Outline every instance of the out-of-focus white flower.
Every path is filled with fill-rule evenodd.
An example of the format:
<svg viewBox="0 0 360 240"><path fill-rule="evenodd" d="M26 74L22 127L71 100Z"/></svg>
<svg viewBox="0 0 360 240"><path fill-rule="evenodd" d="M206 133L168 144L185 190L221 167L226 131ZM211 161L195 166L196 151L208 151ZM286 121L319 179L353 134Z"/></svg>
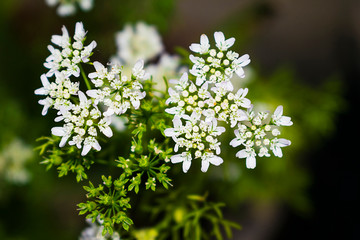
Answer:
<svg viewBox="0 0 360 240"><path fill-rule="evenodd" d="M0 178L2 177L10 183L17 184L25 184L29 181L31 176L29 172L26 168L26 165L29 160L33 156L33 152L30 146L26 145L21 139L16 138L6 145L0 153Z"/></svg>
<svg viewBox="0 0 360 240"><path fill-rule="evenodd" d="M165 53L160 56L160 57L159 61L155 64L151 64L147 66L145 68L148 73L152 76L153 80L156 84L154 87L156 89L165 92L167 91L166 86L164 79L165 76L168 79L173 79L178 78L182 75L181 74L187 71L188 70L184 67L180 67L180 59L177 55L172 56L166 53Z"/></svg>
<svg viewBox="0 0 360 240"><path fill-rule="evenodd" d="M58 15L64 17L74 15L76 12L76 5L78 4L80 8L84 11L88 11L92 9L93 5L93 0L45 0L46 4L51 7L56 7L54 6L58 5L57 11Z"/></svg>
<svg viewBox="0 0 360 240"><path fill-rule="evenodd" d="M103 237L102 233L104 229L104 226L97 224L101 222L100 220L99 220L94 223L89 219L86 219L86 221L90 226L84 229L81 233L79 240L120 240L120 236L118 232L112 232L114 233L110 236L111 235L107 234L104 236Z"/></svg>
<svg viewBox="0 0 360 240"><path fill-rule="evenodd" d="M143 22L138 22L134 27L130 24L126 25L124 29L116 34L116 42L118 51L118 55L124 65L134 65L138 59L142 59L146 62L159 55L163 51L164 47L162 43L161 38L159 34L154 26L148 25Z"/></svg>

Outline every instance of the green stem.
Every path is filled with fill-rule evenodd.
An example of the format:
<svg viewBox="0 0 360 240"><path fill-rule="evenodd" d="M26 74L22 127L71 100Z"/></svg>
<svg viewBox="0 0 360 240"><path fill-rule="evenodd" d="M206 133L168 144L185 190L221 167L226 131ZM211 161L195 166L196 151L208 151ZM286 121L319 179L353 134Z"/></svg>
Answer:
<svg viewBox="0 0 360 240"><path fill-rule="evenodd" d="M80 63L79 66L81 73L82 76L89 91L90 90L92 89L89 81L85 73L85 71L84 71L82 66L81 65Z"/></svg>

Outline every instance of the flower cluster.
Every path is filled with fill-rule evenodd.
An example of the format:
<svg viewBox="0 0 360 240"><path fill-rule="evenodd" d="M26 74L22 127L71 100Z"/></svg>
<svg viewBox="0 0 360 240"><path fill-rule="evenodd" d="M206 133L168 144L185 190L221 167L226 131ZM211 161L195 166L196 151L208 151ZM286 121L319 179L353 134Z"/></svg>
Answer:
<svg viewBox="0 0 360 240"><path fill-rule="evenodd" d="M51 54L46 60L44 66L50 70L46 74L46 76L49 77L53 76L56 72L60 71L67 77L72 76L79 77L80 73L80 69L79 64L89 62L89 58L92 54L93 49L97 46L96 41L92 41L88 46L84 46L84 42L86 37L86 33L83 25L81 22L77 22L75 28L75 33L73 37L74 40L73 44L65 26L63 26L62 31L62 35L52 35L51 42L61 48L61 49L54 48L51 44L48 48Z"/></svg>
<svg viewBox="0 0 360 240"><path fill-rule="evenodd" d="M92 105L92 100L87 98L83 92L79 91L78 94L80 100L80 104L68 106L70 108L62 107L60 109L60 115L54 120L57 122L64 121L63 127L53 127L51 131L53 135L62 137L59 147L63 147L70 138L69 145L76 145L79 149L82 148L81 156L84 156L93 148L99 151L102 149L96 139L99 130L101 132L106 136L110 138L113 134L111 128L109 127L110 123L110 119L102 116L101 112L96 105Z"/></svg>
<svg viewBox="0 0 360 240"><path fill-rule="evenodd" d="M132 70L132 74L131 78L121 74L121 68L117 65L112 65L110 71L98 62L94 62L95 72L89 74L89 77L96 87L101 88L86 91L87 95L95 99L96 104L100 102L108 107L106 112L104 112L104 116L110 116L114 114L119 115L124 113L132 106L136 109L138 109L140 105L140 100L145 97L146 93L140 91L143 87L139 80L143 80L148 78L148 76L143 69L143 61L139 59Z"/></svg>
<svg viewBox="0 0 360 240"><path fill-rule="evenodd" d="M164 133L175 141L175 152L184 147L184 152L172 156L171 161L175 163L183 162L183 171L187 172L191 164L192 159L201 158L202 162L201 171L206 172L210 163L217 166L223 162L222 158L218 156L221 151L220 147L221 142L216 138L226 131L224 127L218 127L217 121L223 122L233 128L238 124L239 128L235 132L237 138L231 142L232 146L244 145L246 149L240 151L236 156L248 158L247 165L249 169L255 167L255 154L254 146L260 148L258 156L268 156L268 145L275 155L281 157L281 147L291 144L288 140L267 137L266 132L272 131L275 135L280 131L274 126L287 126L292 124L289 117L282 116L282 106L276 110L270 121L267 113L259 113L254 117L251 101L247 97L248 88L241 88L235 91L231 80L234 72L240 77L245 77L243 67L250 62L248 54L239 57L238 53L228 50L234 43L235 38L225 39L223 32L215 32L214 36L217 49L211 48L208 37L203 34L200 39L200 44L196 43L190 45L190 49L197 55L189 55L193 65L189 72L192 76L186 73L178 80L171 80L175 84L174 88L169 88L169 97L165 103L174 105L164 111L168 113L174 115L173 122L174 127L166 129Z"/></svg>
<svg viewBox="0 0 360 240"><path fill-rule="evenodd" d="M59 15L64 17L67 16L74 15L76 12L76 3L78 3L79 7L84 11L88 11L92 9L93 5L93 0L45 0L45 1L49 6L53 7L57 5L59 5L57 9L58 16Z"/></svg>
<svg viewBox="0 0 360 240"><path fill-rule="evenodd" d="M143 59L145 62L159 55L163 51L164 47L161 38L159 34L154 26L148 25L143 22L139 22L134 26L127 24L124 29L116 34L116 42L118 50L118 55L121 63L126 64L132 65L139 59Z"/></svg>
<svg viewBox="0 0 360 240"><path fill-rule="evenodd" d="M81 155L85 155L92 149L99 150L102 148L97 140L98 135L101 133L109 138L113 135L111 128L110 129L111 120L110 116L123 114L131 107L138 109L140 105L140 100L145 97L145 92L140 91L143 87L140 81L148 78L148 74L143 70L144 63L141 59L136 63L129 78L122 73L122 67L112 64L110 71L99 62L91 63L89 58L96 45L95 40L84 48L84 43L86 35L82 22L78 22L75 27L74 42L72 43L66 28L62 27L62 35L56 35L52 36L51 41L62 49L56 49L51 45L48 47L51 53L44 65L49 71L41 76L41 80L43 87L35 90L35 94L40 95L44 95L47 97L38 102L45 107L43 107L42 115L46 115L50 107L58 111L58 115L55 120L57 122L63 121L65 123L60 127L54 127L51 131L53 135L61 137L59 147L64 147L66 143L73 145L82 150ZM94 65L95 71L88 75L95 88L92 89L84 71L80 65L85 63ZM80 80L74 81L71 78L80 78L80 72L84 80L88 89L85 93L80 90ZM104 113L98 106L100 104L105 105L107 109ZM55 81L50 81L52 76L55 76Z"/></svg>
<svg viewBox="0 0 360 240"><path fill-rule="evenodd" d="M191 44L190 49L197 55L190 55L190 59L194 65L192 67L189 72L196 77L196 84L201 86L204 82L217 83L226 82L231 84L230 80L232 77L234 72L241 78L245 77L243 67L250 63L249 55L247 54L240 57L238 53L228 50L234 43L236 39L232 38L225 40L225 35L221 32L215 32L214 35L217 49L210 49L210 45L208 37L205 34L201 35L200 44L196 43Z"/></svg>
<svg viewBox="0 0 360 240"><path fill-rule="evenodd" d="M111 236L107 233L104 237L103 233L104 229L103 223L105 222L98 217L96 221L97 222L92 222L92 220L90 219L86 219L86 221L90 226L86 228L81 232L81 237L80 235L79 240L110 240L108 239L116 240L120 240L120 236L118 232L113 232L113 234Z"/></svg>
<svg viewBox="0 0 360 240"><path fill-rule="evenodd" d="M55 72L55 77L56 75L55 82L50 83L48 79L45 74L41 75L41 80L43 87L35 90L35 95L43 95L47 96L45 99L39 100L39 104L44 105L42 115L46 115L50 106L59 111L61 106L68 106L72 105L70 100L71 96L76 96L79 89L79 82L72 82L69 77L66 77L63 73L59 72Z"/></svg>
<svg viewBox="0 0 360 240"><path fill-rule="evenodd" d="M270 116L268 112L258 112L256 115L252 108L250 108L247 113L247 119L239 123L237 128L234 132L236 137L230 143L231 146L236 147L242 145L246 148L237 152L236 157L241 158L246 158L246 167L252 169L256 167L256 156L263 157L270 157L269 149L271 150L275 156L279 157L283 156L281 148L288 146L292 143L289 140L277 137L280 133L278 127L283 126L290 126L293 124L290 117L283 116L283 107L278 105L273 115Z"/></svg>
<svg viewBox="0 0 360 240"><path fill-rule="evenodd" d="M2 182L4 180L10 183L17 184L22 185L20 184L25 184L29 182L31 178L31 175L26 166L29 161L33 155L32 147L24 143L21 139L15 138L0 151L0 178Z"/></svg>
<svg viewBox="0 0 360 240"><path fill-rule="evenodd" d="M144 62L144 68L152 77L152 81L155 83L154 88L162 92L167 92L166 85L164 81L164 75L168 79L177 78L184 72L188 70L183 67L180 67L180 57L175 55L170 55L164 51L165 47L162 41L161 36L154 25L149 25L143 22L137 22L135 25L127 24L124 29L116 33L115 37L117 49L117 55L112 57L110 61L114 63L124 64L123 73L130 74L132 69L128 66L133 66L138 59L142 59ZM158 62L153 60L158 59Z"/></svg>
<svg viewBox="0 0 360 240"><path fill-rule="evenodd" d="M245 97L247 93L247 89L240 89L236 94L229 92L221 86L213 87L209 92L208 83L204 83L201 87L197 87L193 82L188 79L187 73L184 73L178 81L171 81L176 84L174 89L169 88L169 94L170 96L167 100L166 104L176 104L176 106L166 109L166 112L174 115L173 123L174 128L165 129L165 135L173 138L176 144L174 150L177 152L179 148L185 148L185 152L173 156L171 159L173 163L183 162L183 171L187 172L191 164L191 159L202 158L202 164L201 171L206 172L210 164L219 165L224 161L219 156L221 142L216 138L226 131L224 127L217 127L218 120L226 122L230 121L232 126L235 126L237 122L246 119L246 113L240 108L245 108L250 107L250 101ZM184 126L181 120L185 121Z"/></svg>
<svg viewBox="0 0 360 240"><path fill-rule="evenodd" d="M95 41L92 41L89 45L84 47L84 43L86 35L82 22L77 22L75 28L74 40L73 44L65 25L62 29L62 35L53 35L50 41L61 49L55 48L51 45L47 46L51 54L46 59L44 66L50 70L41 76L41 80L43 87L36 90L35 94L40 95L44 95L47 97L39 101L39 104L44 105L42 114L46 115L49 108L53 107L54 109L59 110L61 106L69 107L71 104L70 98L76 95L79 90L79 82L72 82L70 79L71 76L78 77L80 76L80 64L89 62L93 50L97 45ZM50 83L48 78L52 77L55 76L55 81Z"/></svg>

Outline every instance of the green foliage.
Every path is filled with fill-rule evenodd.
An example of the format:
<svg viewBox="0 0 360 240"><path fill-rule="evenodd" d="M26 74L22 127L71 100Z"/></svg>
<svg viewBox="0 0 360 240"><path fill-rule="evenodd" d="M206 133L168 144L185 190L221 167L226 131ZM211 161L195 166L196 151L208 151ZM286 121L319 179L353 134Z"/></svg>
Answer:
<svg viewBox="0 0 360 240"><path fill-rule="evenodd" d="M152 219L157 219L161 216L166 216L159 219L157 225L151 229L156 229L157 235L157 239L167 239L170 237L175 240L180 239L192 239L196 240L207 239L215 239L220 240L224 239L223 233L224 231L228 238L232 238L232 229L241 229L240 225L237 224L224 218L222 211L222 209L226 205L223 203L216 203L207 200L207 193L203 196L199 195L184 195L185 192L181 190L175 190L166 198L158 198L155 207L154 205L148 206L147 210L151 213Z"/></svg>
<svg viewBox="0 0 360 240"><path fill-rule="evenodd" d="M106 178L103 174L102 176L103 183L98 185L96 188L90 181L88 186L84 186L84 188L87 192L87 198L89 199L87 202L78 204L79 210L79 214L82 215L88 213L86 218L91 219L94 223L98 217L103 223L104 228L103 235L107 234L105 233L113 234L115 224L121 224L124 229L128 230L133 221L128 217L126 213L127 209L131 208L131 205L129 204L130 198L127 197L127 191L125 185L129 180L121 177L113 182L111 176Z"/></svg>
<svg viewBox="0 0 360 240"><path fill-rule="evenodd" d="M58 145L60 141L60 137L53 136L51 137L42 137L36 140L45 142L36 148L36 150L39 150L39 154L45 159L40 163L46 165L46 170L48 170L55 166L58 171L58 177L62 177L68 175L69 172L75 173L77 182L81 181L88 178L87 174L84 171L89 170L94 161L90 155L83 158L80 154L80 150L74 146L64 146L63 148L59 148Z"/></svg>

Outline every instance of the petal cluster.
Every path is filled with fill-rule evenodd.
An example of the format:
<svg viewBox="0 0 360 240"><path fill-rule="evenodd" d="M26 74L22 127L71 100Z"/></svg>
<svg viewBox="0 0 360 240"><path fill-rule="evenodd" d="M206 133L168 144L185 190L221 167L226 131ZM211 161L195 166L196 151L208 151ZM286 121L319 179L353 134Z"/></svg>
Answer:
<svg viewBox="0 0 360 240"><path fill-rule="evenodd" d="M190 167L192 159L201 159L201 170L205 173L208 169L210 163L217 166L223 162L222 158L218 156L221 152L220 146L221 142L217 139L226 129L222 126L218 126L218 121L230 123L235 126L237 122L246 119L246 112L243 110L251 106L250 101L246 97L248 89L240 89L235 93L231 92L232 88L224 84L219 84L211 88L209 86L210 83L205 83L200 87L191 81L187 73L184 73L178 81L171 81L175 84L174 88L169 88L169 97L165 103L174 106L164 110L168 113L174 115L173 122L173 128L169 128L164 131L165 135L172 138L175 143L175 153L182 149L182 153L173 156L171 159L173 163L183 162L183 171L187 172Z"/></svg>
<svg viewBox="0 0 360 240"><path fill-rule="evenodd" d="M54 109L58 111L58 115L55 119L55 122L63 122L62 126L53 127L51 131L53 135L61 137L59 147L64 147L66 144L73 145L82 150L81 155L85 156L92 149L100 151L101 147L97 139L99 135L103 135L109 138L113 135L112 129L110 127L112 115L121 115L131 108L138 109L140 106L140 100L144 98L146 94L142 89L143 87L140 81L145 80L149 75L143 70L144 63L141 59L134 65L132 73L129 77L122 73L122 67L117 65L112 65L108 68L96 61L92 63L89 58L92 54L92 50L96 45L95 41L84 47L86 32L82 23L78 22L75 27L75 33L72 41L65 26L62 29L62 35L52 35L51 42L60 48L56 49L50 45L49 47L51 54L46 60L44 66L50 69L47 73L41 76L42 87L35 90L35 94L45 96L45 99L40 100L39 104L43 105L42 115L46 115L49 109ZM87 75L95 88L92 88L81 65L86 63L94 66L95 71ZM80 90L80 72L82 77L87 84L88 89L85 93Z"/></svg>
<svg viewBox="0 0 360 240"><path fill-rule="evenodd" d="M73 37L74 42L70 37L68 31L64 25L62 31L62 35L52 35L51 41L56 47L49 45L48 49L51 53L44 64L45 67L49 69L49 70L46 74L47 77L51 77L57 72L61 72L68 77L72 76L79 77L80 71L79 64L88 62L89 58L92 54L94 49L97 45L95 41L92 41L88 46L84 46L86 35L83 25L81 22L76 22L75 33Z"/></svg>
<svg viewBox="0 0 360 240"><path fill-rule="evenodd" d="M200 44L194 43L190 45L190 50L194 52L194 55L190 55L190 59L193 65L189 72L196 77L196 84L200 86L205 82L218 83L227 82L231 84L230 80L235 72L239 77L244 78L245 74L243 68L250 63L249 55L247 54L240 56L238 53L228 50L234 43L236 39L232 38L226 40L224 34L221 32L215 32L214 35L216 48L210 48L209 39L205 34L201 35Z"/></svg>
<svg viewBox="0 0 360 240"><path fill-rule="evenodd" d="M246 148L237 152L236 157L246 159L246 167L252 169L256 167L256 156L263 157L270 157L271 150L275 156L282 157L283 155L281 148L288 146L292 143L288 139L278 138L280 134L279 126L291 126L292 124L290 117L282 116L282 106L278 106L273 115L271 117L268 112L259 112L255 114L255 113L251 107L247 113L247 119L238 123L237 127L234 131L236 137L229 144L234 147L242 146ZM280 118L284 121L279 121Z"/></svg>
<svg viewBox="0 0 360 240"><path fill-rule="evenodd" d="M140 100L145 97L146 93L141 91L143 87L140 81L147 77L145 72L143 69L143 61L141 59L135 64L131 78L121 74L121 70L120 66L112 65L110 70L109 70L99 62L94 62L95 72L89 74L89 77L97 88L98 89L87 90L87 95L93 98L96 104L101 103L105 105L108 109L104 112L104 116L119 115L124 113L132 106L136 109L138 109L140 105Z"/></svg>

